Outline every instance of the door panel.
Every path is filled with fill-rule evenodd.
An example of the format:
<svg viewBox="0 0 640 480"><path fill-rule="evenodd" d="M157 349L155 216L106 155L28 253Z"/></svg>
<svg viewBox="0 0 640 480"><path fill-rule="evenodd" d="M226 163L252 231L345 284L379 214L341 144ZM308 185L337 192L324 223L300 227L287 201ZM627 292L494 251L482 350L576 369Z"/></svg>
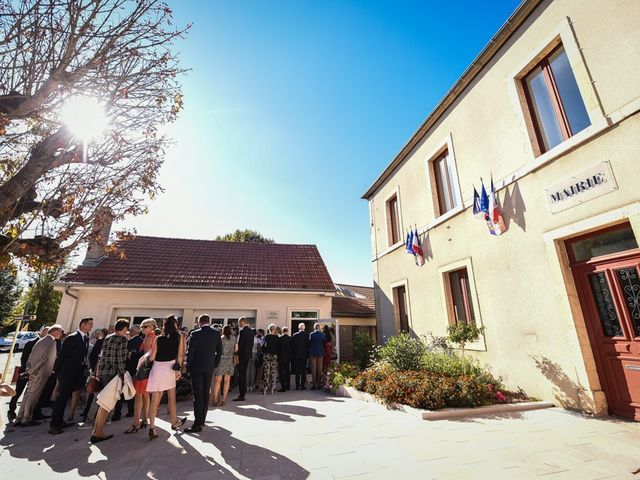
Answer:
<svg viewBox="0 0 640 480"><path fill-rule="evenodd" d="M610 413L640 421L640 254L621 256L624 258L608 258L600 262L595 261L572 267L580 300L593 350L600 379L607 397Z"/></svg>

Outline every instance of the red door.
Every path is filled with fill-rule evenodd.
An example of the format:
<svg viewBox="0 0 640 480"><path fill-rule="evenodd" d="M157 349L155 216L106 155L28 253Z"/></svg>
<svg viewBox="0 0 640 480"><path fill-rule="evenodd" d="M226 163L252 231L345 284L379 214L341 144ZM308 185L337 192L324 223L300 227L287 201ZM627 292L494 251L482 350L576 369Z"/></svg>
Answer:
<svg viewBox="0 0 640 480"><path fill-rule="evenodd" d="M607 398L610 413L616 415L640 421L640 253L636 249L617 255L611 255L572 266L574 276L593 351L600 380Z"/></svg>

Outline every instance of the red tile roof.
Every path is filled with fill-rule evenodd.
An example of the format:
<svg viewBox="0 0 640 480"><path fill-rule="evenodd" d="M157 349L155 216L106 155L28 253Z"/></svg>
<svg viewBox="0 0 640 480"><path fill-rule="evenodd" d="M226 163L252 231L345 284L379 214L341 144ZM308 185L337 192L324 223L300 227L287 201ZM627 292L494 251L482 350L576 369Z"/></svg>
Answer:
<svg viewBox="0 0 640 480"><path fill-rule="evenodd" d="M370 287L337 284L337 296L333 297L332 302L332 316L376 317L375 308L374 289Z"/></svg>
<svg viewBox="0 0 640 480"><path fill-rule="evenodd" d="M118 243L125 256L124 260L112 254L95 266L81 266L62 278L60 282L117 286L139 286L224 289L293 290L335 291L335 286L315 245L263 244L138 236Z"/></svg>

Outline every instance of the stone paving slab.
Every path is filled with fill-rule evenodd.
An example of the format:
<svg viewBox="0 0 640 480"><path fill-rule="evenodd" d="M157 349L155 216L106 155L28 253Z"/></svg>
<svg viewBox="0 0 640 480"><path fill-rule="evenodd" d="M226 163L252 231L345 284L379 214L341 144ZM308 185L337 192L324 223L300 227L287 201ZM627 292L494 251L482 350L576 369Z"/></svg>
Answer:
<svg viewBox="0 0 640 480"><path fill-rule="evenodd" d="M167 423L164 406L158 423L160 438L150 443L145 430L133 435L122 435L127 426L125 419L106 426L106 431L115 434L114 439L94 446L88 443L90 429L76 427L58 436L47 435L47 425L26 428L0 427L0 470L2 479L100 479L104 480L151 479L155 480L270 479L370 479L383 478L456 479L512 478L519 479L640 479L630 471L640 468L640 424L611 418L595 419L555 408L467 419L424 422L401 412L388 410L382 406L310 391L294 392L266 396L249 393L247 402L240 404L229 402L227 406L210 411L207 425L201 434L173 433ZM189 400L178 403L179 410L193 418ZM6 401L0 401L0 416L6 418Z"/></svg>

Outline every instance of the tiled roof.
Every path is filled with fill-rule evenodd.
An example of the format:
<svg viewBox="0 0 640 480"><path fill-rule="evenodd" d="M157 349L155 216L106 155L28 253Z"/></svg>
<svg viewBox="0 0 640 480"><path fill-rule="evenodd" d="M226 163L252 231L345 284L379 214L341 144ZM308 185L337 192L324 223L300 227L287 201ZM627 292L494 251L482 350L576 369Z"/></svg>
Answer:
<svg viewBox="0 0 640 480"><path fill-rule="evenodd" d="M346 316L369 317L375 317L375 308L374 289L370 287L357 286L337 284L337 296L333 297L332 302L332 316Z"/></svg>
<svg viewBox="0 0 640 480"><path fill-rule="evenodd" d="M335 286L315 245L266 244L199 240L138 236L117 243L124 254L124 259L112 254L95 266L81 266L62 278L60 282L118 286L141 286L226 289L259 289L335 291Z"/></svg>

